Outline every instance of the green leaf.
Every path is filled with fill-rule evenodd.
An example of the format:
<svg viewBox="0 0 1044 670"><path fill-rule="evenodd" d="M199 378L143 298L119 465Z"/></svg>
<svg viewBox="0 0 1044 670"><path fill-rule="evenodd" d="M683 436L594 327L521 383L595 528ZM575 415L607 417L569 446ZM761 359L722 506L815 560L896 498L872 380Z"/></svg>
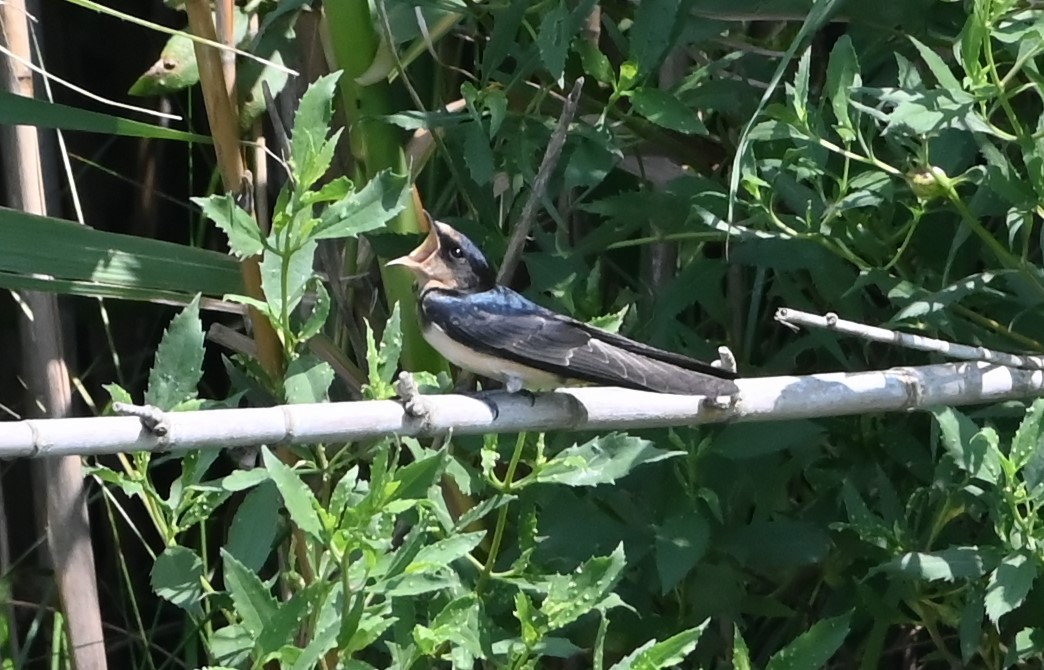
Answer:
<svg viewBox="0 0 1044 670"><path fill-rule="evenodd" d="M334 370L327 362L311 355L302 355L290 362L287 367L284 382L284 397L287 404L318 403L328 401L329 389L334 377Z"/></svg>
<svg viewBox="0 0 1044 670"><path fill-rule="evenodd" d="M494 160L488 137L481 123L477 121L465 127L464 134L464 159L473 181L479 186L483 186L491 181L494 171Z"/></svg>
<svg viewBox="0 0 1044 670"><path fill-rule="evenodd" d="M294 643L296 635L301 629L302 625L317 603L317 592L321 589L326 589L326 585L315 583L293 594L289 600L279 604L275 612L270 617L263 621L263 629L256 642L258 656L263 657L278 651L283 647Z"/></svg>
<svg viewBox="0 0 1044 670"><path fill-rule="evenodd" d="M291 252L287 259L270 249L265 249L260 266L263 292L272 314L278 315L291 313L303 299L306 287L314 275L313 264L317 241L313 239L306 242L299 248Z"/></svg>
<svg viewBox="0 0 1044 670"><path fill-rule="evenodd" d="M331 304L330 297L322 281L318 277L313 277L310 284L314 292L315 298L312 310L297 336L299 341L304 343L319 333L325 324L330 312Z"/></svg>
<svg viewBox="0 0 1044 670"><path fill-rule="evenodd" d="M692 110L670 93L654 87L640 87L631 94L631 101L636 111L650 121L658 125L669 129L688 134L708 134L705 126Z"/></svg>
<svg viewBox="0 0 1044 670"><path fill-rule="evenodd" d="M1015 635L1014 644L1009 646L1002 667L1009 668L1033 659L1037 662L1044 656L1044 628L1024 628Z"/></svg>
<svg viewBox="0 0 1044 670"><path fill-rule="evenodd" d="M612 666L611 670L657 670L667 667L673 667L681 664L695 648L703 632L709 623L709 618L696 627L685 630L661 642L650 641L640 647L617 663Z"/></svg>
<svg viewBox="0 0 1044 670"><path fill-rule="evenodd" d="M449 645L454 651L465 650L469 657L465 662L470 668L476 658L486 658L482 646L482 638L479 601L475 594L469 593L449 602L436 616L430 627L416 625L413 631L413 637L418 646L426 655L435 656L442 645Z"/></svg>
<svg viewBox="0 0 1044 670"><path fill-rule="evenodd" d="M809 76L811 53L812 49L809 47L804 50L799 60L792 91L792 102L796 116L802 126L807 125L808 121L808 102Z"/></svg>
<svg viewBox="0 0 1044 670"><path fill-rule="evenodd" d="M701 559L709 546L711 529L709 524L696 509L684 509L673 515L656 529L655 548L656 566L660 581L661 594L666 594L678 584Z"/></svg>
<svg viewBox="0 0 1044 670"><path fill-rule="evenodd" d="M303 190L308 188L318 180L327 170L331 161L339 132L331 139L327 141L332 113L332 102L341 73L338 71L319 78L311 84L301 98L295 117L290 149L292 168L291 172L295 176L298 188Z"/></svg>
<svg viewBox="0 0 1044 670"><path fill-rule="evenodd" d="M1005 557L991 575L987 587L985 602L986 613L990 620L996 625L1002 616L1010 612L1022 604L1029 592L1037 575L1038 565L1035 557L1019 552Z"/></svg>
<svg viewBox="0 0 1044 670"><path fill-rule="evenodd" d="M1044 431L1044 399L1037 399L1030 408L1016 432L1012 442L1010 457L1016 467L1021 473L1030 494L1034 495L1044 482L1044 440L1041 435Z"/></svg>
<svg viewBox="0 0 1044 670"><path fill-rule="evenodd" d="M730 459L741 459L757 457L793 448L797 449L810 447L820 444L826 431L822 425L809 420L791 420L775 422L769 427L763 424L743 423L726 425L714 441L712 447L715 453Z"/></svg>
<svg viewBox="0 0 1044 670"><path fill-rule="evenodd" d="M741 563L763 570L771 571L820 563L825 559L831 547L830 537L822 528L809 522L786 519L755 521L730 533L724 545Z"/></svg>
<svg viewBox="0 0 1044 670"><path fill-rule="evenodd" d="M963 547L952 547L936 552L908 552L881 567L886 570L897 572L913 578L929 581L943 580L947 581L976 579L992 571L1000 558L993 547L982 547L967 546Z"/></svg>
<svg viewBox="0 0 1044 670"><path fill-rule="evenodd" d="M598 47L594 42L586 39L581 39L576 41L573 49L579 54L584 72L599 82L608 86L613 86L615 77L611 64L608 58Z"/></svg>
<svg viewBox="0 0 1044 670"><path fill-rule="evenodd" d="M982 622L985 607L984 600L984 591L978 584L966 591L966 600L961 612L958 630L962 661L967 665L980 648L984 632Z"/></svg>
<svg viewBox="0 0 1044 670"><path fill-rule="evenodd" d="M320 217L320 223L312 235L316 239L329 239L353 237L382 227L404 209L410 192L408 188L408 179L394 174L387 170L383 170L376 175L360 190L327 208Z"/></svg>
<svg viewBox="0 0 1044 670"><path fill-rule="evenodd" d="M118 136L173 140L191 143L212 144L212 138L206 135L190 133L69 106L5 92L0 92L0 125L23 125L45 128L98 133Z"/></svg>
<svg viewBox="0 0 1044 670"><path fill-rule="evenodd" d="M378 360L379 379L386 384L390 384L394 378L399 365L399 359L402 351L403 339L401 324L400 304L396 302L385 325L385 330L382 338Z"/></svg>
<svg viewBox="0 0 1044 670"><path fill-rule="evenodd" d="M261 253L263 249L263 237L257 223L248 213L238 206L230 193L223 195L212 195L206 198L191 198L193 202L201 207L205 216L216 224L227 235L230 251L239 258L250 257Z"/></svg>
<svg viewBox="0 0 1044 670"><path fill-rule="evenodd" d="M203 350L204 335L199 314L199 296L174 317L164 334L157 350L154 364L150 372L148 388L145 394L145 402L162 410L170 410L183 401L196 397L198 383L202 376Z"/></svg>
<svg viewBox="0 0 1044 670"><path fill-rule="evenodd" d="M15 289L54 291L72 294L140 300L164 299L187 303L196 293L212 296L243 292L241 276L237 261L223 253L129 235L105 232L69 221L33 215L0 207L0 286Z"/></svg>
<svg viewBox="0 0 1044 670"><path fill-rule="evenodd" d="M554 80L559 80L563 75L569 44L573 36L571 26L570 15L562 0L558 0L549 10L544 11L538 32L536 42L542 62Z"/></svg>
<svg viewBox="0 0 1044 670"><path fill-rule="evenodd" d="M277 487L270 482L265 482L256 487L246 495L236 512L228 529L228 536L224 550L249 570L258 572L270 555L280 526L280 501ZM264 474L265 470L256 469Z"/></svg>
<svg viewBox="0 0 1044 670"><path fill-rule="evenodd" d="M950 69L936 52L912 35L907 36L918 51L922 59L935 77L940 86L949 91L962 91L961 84L953 74Z"/></svg>
<svg viewBox="0 0 1044 670"><path fill-rule="evenodd" d="M752 665L749 650L742 636L738 625L733 624L733 670L752 670Z"/></svg>
<svg viewBox="0 0 1044 670"><path fill-rule="evenodd" d="M559 629L598 607L611 593L613 588L619 579L626 562L623 546L621 542L610 556L592 558L582 564L573 572L567 575L558 575L550 578L548 594L540 608L541 614L546 617L548 630Z"/></svg>
<svg viewBox="0 0 1044 670"><path fill-rule="evenodd" d="M842 645L849 632L851 612L834 618L824 619L817 622L806 632L799 636L771 658L766 666L766 670L818 670L824 667L829 660Z"/></svg>
<svg viewBox="0 0 1044 670"><path fill-rule="evenodd" d="M614 482L625 476L638 466L681 455L685 452L670 452L654 447L652 442L620 433L613 433L597 437L582 445L566 448L537 470L536 480L540 482L564 484L570 486L595 486Z"/></svg>
<svg viewBox="0 0 1044 670"><path fill-rule="evenodd" d="M831 50L827 73L826 92L830 99L835 118L839 126L854 133L854 128L849 112L850 93L853 87L861 85L858 58L849 35L845 34L838 39ZM849 140L854 139L854 135L849 135L844 137Z"/></svg>
<svg viewBox="0 0 1044 670"><path fill-rule="evenodd" d="M671 45L673 32L676 25L681 4L680 0L644 0L637 5L634 14L634 21L629 31L629 59L636 62L641 73L646 74L653 72L659 67L662 56Z"/></svg>
<svg viewBox="0 0 1044 670"><path fill-rule="evenodd" d="M235 606L235 610L242 620L243 625L255 638L261 634L266 624L275 614L278 608L276 601L255 571L249 569L222 549L222 558L224 583Z"/></svg>
<svg viewBox="0 0 1044 670"><path fill-rule="evenodd" d="M428 489L438 481L444 464L446 453L443 449L426 457L399 469L395 472L389 484L391 495L388 500L423 499L427 497Z"/></svg>
<svg viewBox="0 0 1044 670"><path fill-rule="evenodd" d="M977 426L965 415L951 408L942 408L931 411L940 427L942 444L957 466L973 477L992 483L996 483L1001 471L996 432L991 427L979 431Z"/></svg>
<svg viewBox="0 0 1044 670"><path fill-rule="evenodd" d="M486 531L478 531L456 534L426 546L421 547L407 568L410 572L428 570L435 567L444 568L453 562L465 556L478 546L486 535Z"/></svg>
<svg viewBox="0 0 1044 670"><path fill-rule="evenodd" d="M169 546L157 557L151 572L151 583L154 593L196 617L202 617L203 613L201 602L204 596L201 580L203 576L203 562L195 552L180 546Z"/></svg>
<svg viewBox="0 0 1044 670"><path fill-rule="evenodd" d="M285 464L269 450L267 446L262 446L262 454L264 465L278 488L291 519L300 529L315 539L322 542L322 526L317 511L318 503L311 489L305 484L294 470Z"/></svg>

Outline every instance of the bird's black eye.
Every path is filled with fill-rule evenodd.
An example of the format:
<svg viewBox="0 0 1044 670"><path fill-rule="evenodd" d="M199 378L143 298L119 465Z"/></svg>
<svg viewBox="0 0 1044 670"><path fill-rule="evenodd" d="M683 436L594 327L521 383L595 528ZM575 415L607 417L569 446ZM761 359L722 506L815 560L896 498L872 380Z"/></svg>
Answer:
<svg viewBox="0 0 1044 670"><path fill-rule="evenodd" d="M459 260L464 258L464 252L462 248L458 246L454 246L449 249L450 255L454 258Z"/></svg>

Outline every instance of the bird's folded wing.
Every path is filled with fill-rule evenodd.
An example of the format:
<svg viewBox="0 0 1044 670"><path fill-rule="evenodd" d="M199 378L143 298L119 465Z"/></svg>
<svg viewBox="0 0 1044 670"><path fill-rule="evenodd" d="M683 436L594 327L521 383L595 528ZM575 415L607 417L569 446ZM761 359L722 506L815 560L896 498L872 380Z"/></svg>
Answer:
<svg viewBox="0 0 1044 670"><path fill-rule="evenodd" d="M668 393L703 395L730 395L738 392L735 383L717 376L691 370L618 346L621 340L638 349L645 346L618 336L609 341L600 338L581 324L533 305L533 311L523 311L516 309L496 311L468 304L464 299L457 305L430 304L427 309L449 336L477 350L564 377L592 383Z"/></svg>

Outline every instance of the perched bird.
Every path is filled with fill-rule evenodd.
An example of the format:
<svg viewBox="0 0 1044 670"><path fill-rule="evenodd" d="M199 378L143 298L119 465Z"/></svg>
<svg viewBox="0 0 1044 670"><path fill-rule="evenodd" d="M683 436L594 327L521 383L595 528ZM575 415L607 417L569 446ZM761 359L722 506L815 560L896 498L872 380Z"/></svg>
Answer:
<svg viewBox="0 0 1044 670"><path fill-rule="evenodd" d="M672 352L661 350L594 327L541 307L509 288L497 284L494 271L478 248L466 237L445 223L431 221L429 233L423 242L409 254L387 263L406 267L416 275L419 287L418 306L423 336L444 357L461 368L504 383L509 392L553 388L575 381L666 393L714 396L737 394L736 374Z"/></svg>

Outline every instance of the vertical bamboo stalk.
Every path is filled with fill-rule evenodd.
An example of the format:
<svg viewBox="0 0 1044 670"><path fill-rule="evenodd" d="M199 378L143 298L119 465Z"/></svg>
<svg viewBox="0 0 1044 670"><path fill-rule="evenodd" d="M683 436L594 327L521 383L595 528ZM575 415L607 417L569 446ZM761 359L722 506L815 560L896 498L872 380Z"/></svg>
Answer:
<svg viewBox="0 0 1044 670"><path fill-rule="evenodd" d="M46 483L43 507L47 546L57 579L65 626L74 667L80 670L103 670L107 668L86 502L86 490L79 456L43 460L40 480ZM20 295L23 309L22 329L22 352L29 389L31 411L54 418L68 417L71 409L71 388L63 351L60 314L54 294L26 292ZM46 214L39 139L35 128L28 126L4 127L1 135L4 176L9 205L34 214ZM28 61L31 57L28 17L24 0L8 0L0 5L0 38L10 51ZM5 91L29 97L34 95L32 72L24 66L9 60L2 79Z"/></svg>

